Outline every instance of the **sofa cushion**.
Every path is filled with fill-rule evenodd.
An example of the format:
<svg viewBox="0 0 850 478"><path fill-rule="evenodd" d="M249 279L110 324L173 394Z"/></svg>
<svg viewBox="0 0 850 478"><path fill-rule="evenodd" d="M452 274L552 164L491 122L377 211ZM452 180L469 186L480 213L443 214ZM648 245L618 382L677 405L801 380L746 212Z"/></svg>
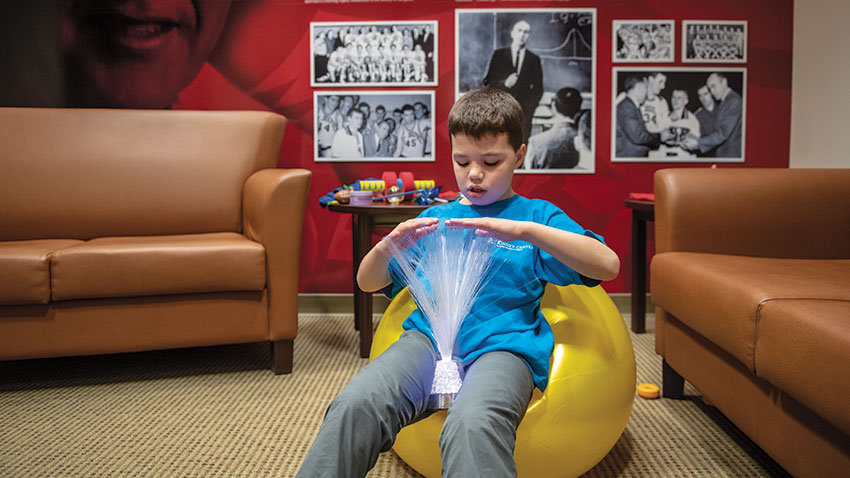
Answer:
<svg viewBox="0 0 850 478"><path fill-rule="evenodd" d="M850 300L811 300L786 299L767 301L761 306L758 319L755 358L756 373L819 414L850 436L850 411L847 407L847 401L850 396L850 381L847 374L850 369ZM845 288L850 282L844 281Z"/></svg>
<svg viewBox="0 0 850 478"><path fill-rule="evenodd" d="M51 240L12 241L0 242L0 305L45 304L50 301L50 275L49 262L51 254L56 250L83 243L78 240L55 239Z"/></svg>
<svg viewBox="0 0 850 478"><path fill-rule="evenodd" d="M761 305L766 301L778 299L829 299L850 300L850 259L815 260L767 258L684 252L668 252L654 256L651 267L652 298L655 304L675 316L685 324L735 357L751 370L755 371L754 356L757 317Z"/></svg>
<svg viewBox="0 0 850 478"><path fill-rule="evenodd" d="M51 260L52 299L56 301L72 299L143 296L226 291L261 290L266 286L265 248L237 233L201 234L166 236L113 237L94 239L79 245L58 251Z"/></svg>

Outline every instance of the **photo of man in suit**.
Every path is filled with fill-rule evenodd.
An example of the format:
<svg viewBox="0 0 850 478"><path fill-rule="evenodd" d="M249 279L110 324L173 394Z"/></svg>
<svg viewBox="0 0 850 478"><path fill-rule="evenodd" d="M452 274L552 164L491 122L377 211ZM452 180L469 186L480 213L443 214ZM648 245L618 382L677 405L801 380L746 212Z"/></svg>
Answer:
<svg viewBox="0 0 850 478"><path fill-rule="evenodd" d="M511 45L494 51L491 56L487 72L483 80L483 85L501 89L511 94L522 106L524 117L523 133L526 141L530 134L533 115L543 93L543 73L540 58L534 53L528 50L527 44L531 34L531 27L527 21L517 21L511 31Z"/></svg>
<svg viewBox="0 0 850 478"><path fill-rule="evenodd" d="M668 130L663 130L659 133L650 133L647 129L639 107L646 101L648 90L648 78L643 75L634 75L626 78L624 85L626 92L625 98L616 105L616 135L615 156L620 157L647 157L650 150L658 147L661 142L669 140L671 136Z"/></svg>
<svg viewBox="0 0 850 478"><path fill-rule="evenodd" d="M742 157L742 130L743 102L742 97L729 86L727 76L721 72L714 72L707 78L706 85L712 95L718 102L714 112L715 122L712 134L704 135L698 138L694 136L688 136L682 144L688 149L705 153L714 149L716 157Z"/></svg>
<svg viewBox="0 0 850 478"><path fill-rule="evenodd" d="M364 157L374 157L378 156L377 151L379 147L381 138L380 137L377 130L377 125L376 128L372 130L366 129L362 132L364 148Z"/></svg>
<svg viewBox="0 0 850 478"><path fill-rule="evenodd" d="M389 158L393 157L396 145L394 138L390 137L390 133L391 127L389 121L385 119L375 125L374 130L363 134L365 153L365 157Z"/></svg>

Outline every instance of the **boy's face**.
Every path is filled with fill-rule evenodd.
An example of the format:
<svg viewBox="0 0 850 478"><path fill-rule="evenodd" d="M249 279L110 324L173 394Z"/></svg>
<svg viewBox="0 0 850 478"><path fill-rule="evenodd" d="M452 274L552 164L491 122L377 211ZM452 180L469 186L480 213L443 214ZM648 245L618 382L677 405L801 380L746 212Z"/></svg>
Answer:
<svg viewBox="0 0 850 478"><path fill-rule="evenodd" d="M497 135L489 134L477 139L461 134L452 136L452 152L453 166L458 187L466 199L463 204L487 205L514 195L511 184L514 170L522 164L526 149L525 144L515 151L508 141L507 132Z"/></svg>

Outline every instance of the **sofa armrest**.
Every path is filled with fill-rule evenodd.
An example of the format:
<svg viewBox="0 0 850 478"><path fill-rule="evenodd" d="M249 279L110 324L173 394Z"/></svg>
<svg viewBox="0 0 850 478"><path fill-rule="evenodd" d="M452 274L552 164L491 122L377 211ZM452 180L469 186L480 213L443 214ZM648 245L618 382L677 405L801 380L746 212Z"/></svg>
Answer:
<svg viewBox="0 0 850 478"><path fill-rule="evenodd" d="M293 339L297 332L299 262L303 220L312 172L302 169L264 169L253 174L246 181L243 192L243 231L248 238L264 245L266 251L267 269L267 285L269 296L269 340Z"/></svg>
<svg viewBox="0 0 850 478"><path fill-rule="evenodd" d="M712 253L781 258L850 258L850 169L809 170L803 169L702 169L668 169L657 171L654 178L656 253L675 251Z"/></svg>

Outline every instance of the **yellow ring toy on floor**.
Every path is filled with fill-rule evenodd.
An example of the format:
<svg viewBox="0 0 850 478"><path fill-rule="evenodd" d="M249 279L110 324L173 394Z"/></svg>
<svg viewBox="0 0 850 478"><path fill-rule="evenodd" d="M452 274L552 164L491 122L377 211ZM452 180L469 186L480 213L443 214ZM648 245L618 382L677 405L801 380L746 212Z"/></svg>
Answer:
<svg viewBox="0 0 850 478"><path fill-rule="evenodd" d="M550 362L549 383L545 392L535 391L526 414L517 431L517 441L514 455L519 477L577 477L595 466L611 449L620 437L628 422L634 400L636 375L634 354L629 334L621 315L605 291L600 287L590 288L578 285L560 287L549 284L541 303L541 308L554 333L555 347ZM397 437L394 450L408 465L427 477L440 477L441 463L438 437L446 415L445 411L439 411L427 418L404 428ZM404 320L416 307L409 292L406 288L390 304L377 328L369 359L374 359L400 337Z"/></svg>

